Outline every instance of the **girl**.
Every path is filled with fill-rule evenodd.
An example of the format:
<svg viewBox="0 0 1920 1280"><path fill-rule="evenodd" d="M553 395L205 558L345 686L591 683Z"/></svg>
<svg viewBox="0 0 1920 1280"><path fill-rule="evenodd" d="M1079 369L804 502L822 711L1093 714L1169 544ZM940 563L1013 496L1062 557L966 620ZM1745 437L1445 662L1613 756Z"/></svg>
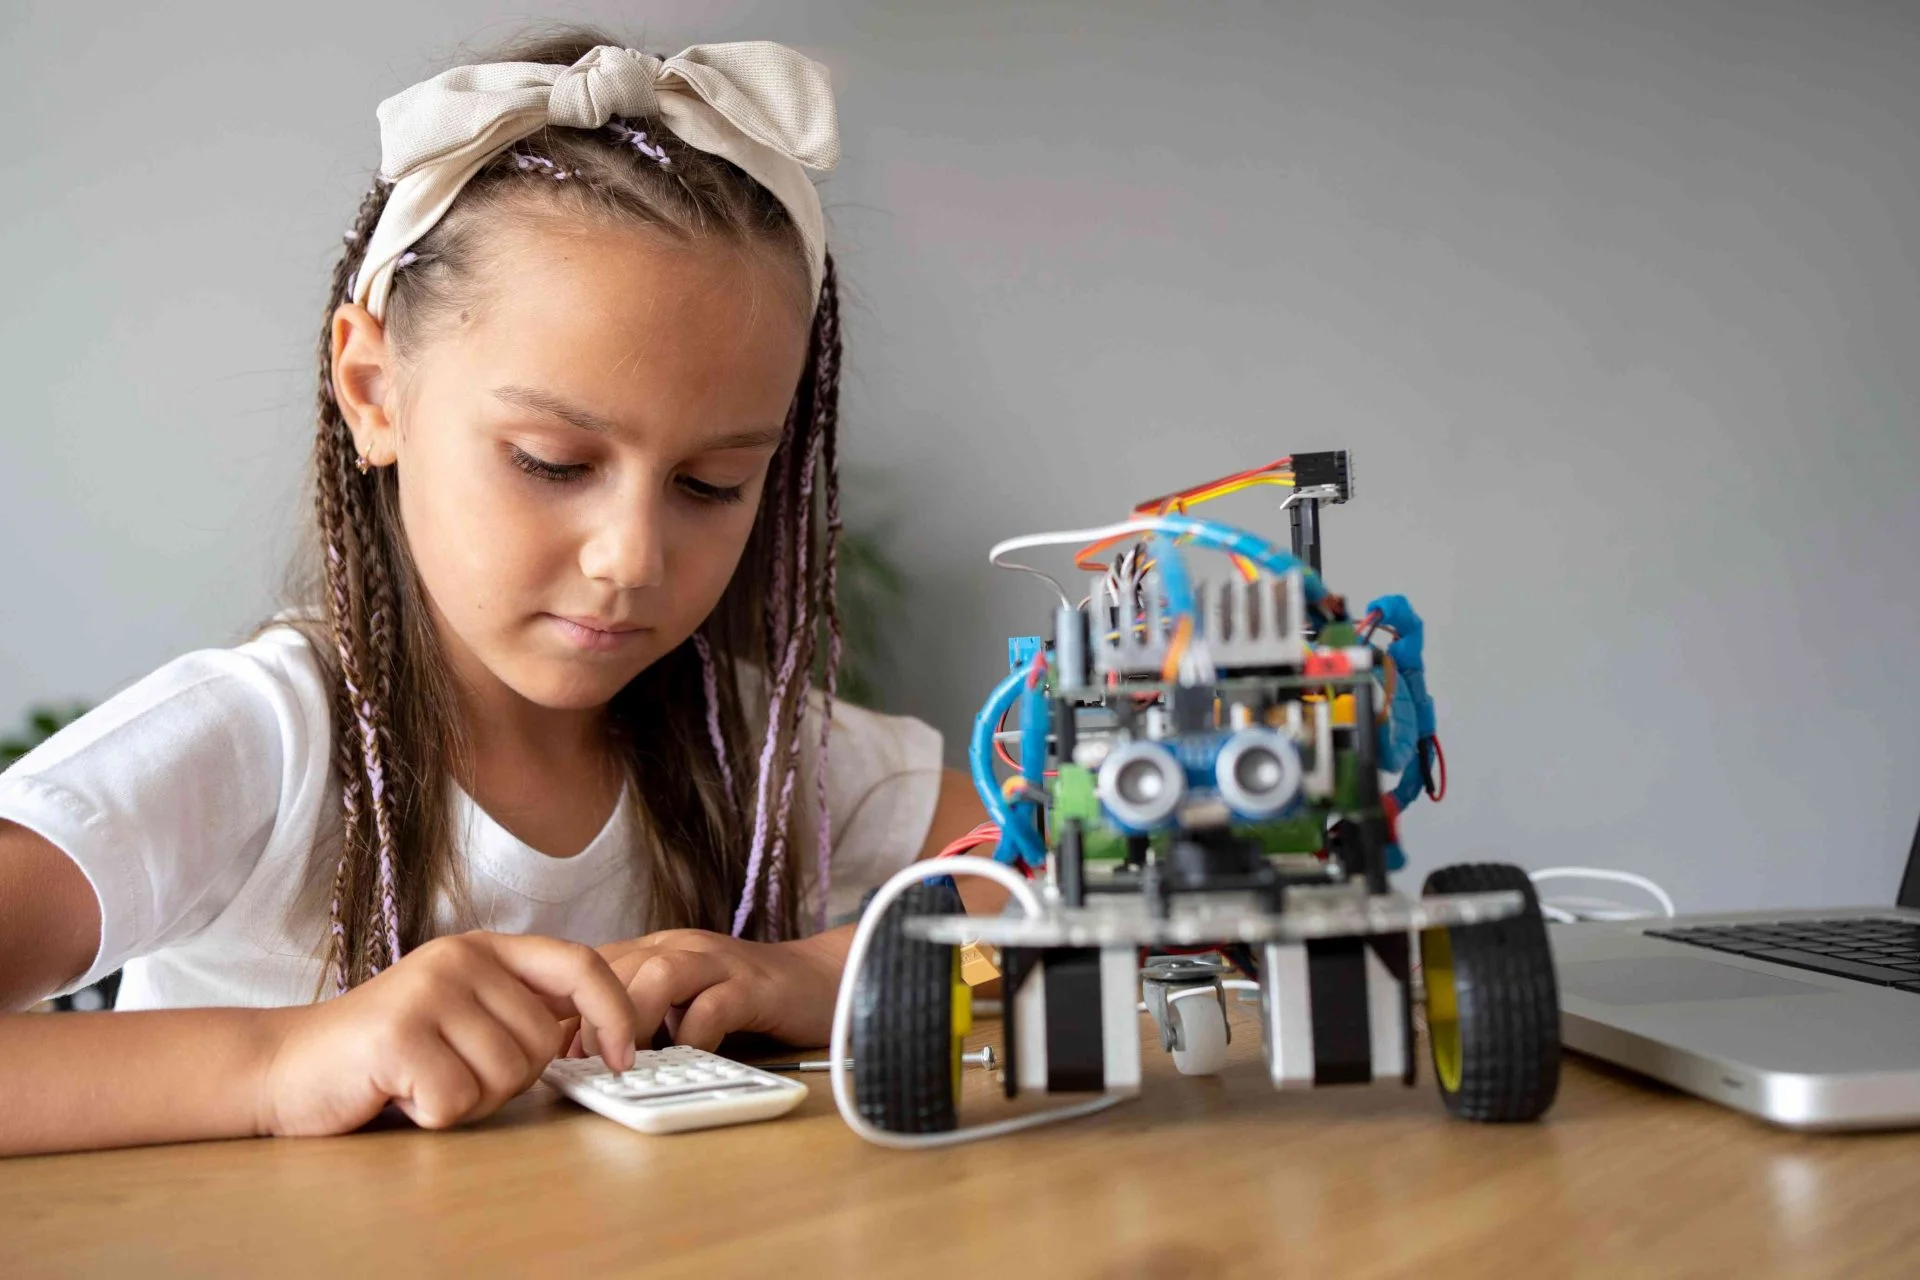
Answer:
<svg viewBox="0 0 1920 1280"><path fill-rule="evenodd" d="M345 240L320 345L314 590L244 646L187 655L115 697L0 776L0 1008L18 1009L125 969L114 1014L0 1017L0 1154L247 1134L325 1134L355 1129L390 1103L429 1128L486 1115L531 1083L558 1052L600 1052L617 1068L658 1034L708 1048L735 1030L824 1044L849 930L821 930L853 912L863 887L964 832L982 817L964 776L939 769L940 737L925 725L835 704L836 409L840 346L834 275L809 177L837 159L835 114L822 69L777 44L700 45L664 62L586 34L524 45L417 85L381 105L383 168Z"/></svg>

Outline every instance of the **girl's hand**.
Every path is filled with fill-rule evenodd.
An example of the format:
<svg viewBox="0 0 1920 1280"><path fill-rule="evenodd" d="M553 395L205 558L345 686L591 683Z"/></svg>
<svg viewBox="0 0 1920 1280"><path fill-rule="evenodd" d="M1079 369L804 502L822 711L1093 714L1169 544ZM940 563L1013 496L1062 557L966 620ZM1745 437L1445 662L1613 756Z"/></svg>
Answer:
<svg viewBox="0 0 1920 1280"><path fill-rule="evenodd" d="M371 1120L390 1100L421 1127L438 1129L489 1114L533 1083L580 1026L589 1029L616 1070L632 1065L636 1012L606 961L590 947L549 938L470 932L429 941L378 976L340 997L309 1006L274 1011L283 1027L262 1079L259 1132L286 1135L318 1135L348 1132Z"/></svg>
<svg viewBox="0 0 1920 1280"><path fill-rule="evenodd" d="M801 940L777 943L745 942L720 933L688 929L666 931L599 947L632 1001L640 1043L648 1043L663 1024L675 1043L714 1050L726 1034L741 1031L762 1033L796 1046L815 1046L827 1043L833 1008L851 930L844 928ZM583 1027L570 1049L570 1055L596 1053L595 1027Z"/></svg>

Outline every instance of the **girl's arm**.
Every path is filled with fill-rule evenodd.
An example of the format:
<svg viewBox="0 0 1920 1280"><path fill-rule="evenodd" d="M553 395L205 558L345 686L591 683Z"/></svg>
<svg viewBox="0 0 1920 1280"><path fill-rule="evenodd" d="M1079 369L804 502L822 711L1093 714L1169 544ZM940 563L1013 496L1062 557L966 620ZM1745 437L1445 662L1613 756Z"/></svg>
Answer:
<svg viewBox="0 0 1920 1280"><path fill-rule="evenodd" d="M256 1134L338 1134L361 1126L391 1101L419 1124L438 1128L489 1113L530 1084L573 1033L575 1016L593 1028L615 1066L631 1062L635 1011L604 959L587 947L552 939L471 933L436 939L345 996L315 1005L272 1009L202 1009L100 1014L0 1014L0 1156ZM85 877L56 847L13 823L0 822L0 1004L21 1009L74 980L91 966L99 935L98 907Z"/></svg>
<svg viewBox="0 0 1920 1280"><path fill-rule="evenodd" d="M101 924L97 899L87 877L72 860L45 839L15 823L0 819L0 1012L25 1009L80 977L92 964L99 945Z"/></svg>
<svg viewBox="0 0 1920 1280"><path fill-rule="evenodd" d="M185 1010L137 1015L0 1015L0 1094L9 1100L0 1113L0 1155L250 1134L258 1130L256 1092L249 1087L269 1054L270 1034L260 1010ZM100 935L99 906L87 878L63 852L30 830L0 819L0 1010L23 1010L82 976L93 962Z"/></svg>

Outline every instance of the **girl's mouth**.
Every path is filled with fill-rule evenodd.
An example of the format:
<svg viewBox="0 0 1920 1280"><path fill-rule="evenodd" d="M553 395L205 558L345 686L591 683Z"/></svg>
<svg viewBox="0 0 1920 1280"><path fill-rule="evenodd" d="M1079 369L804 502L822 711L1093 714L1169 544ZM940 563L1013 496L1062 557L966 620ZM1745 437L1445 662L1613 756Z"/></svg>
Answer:
<svg viewBox="0 0 1920 1280"><path fill-rule="evenodd" d="M578 619L549 614L544 614L562 639L572 647L589 652L613 652L636 642L650 629L644 627L612 623L601 620Z"/></svg>

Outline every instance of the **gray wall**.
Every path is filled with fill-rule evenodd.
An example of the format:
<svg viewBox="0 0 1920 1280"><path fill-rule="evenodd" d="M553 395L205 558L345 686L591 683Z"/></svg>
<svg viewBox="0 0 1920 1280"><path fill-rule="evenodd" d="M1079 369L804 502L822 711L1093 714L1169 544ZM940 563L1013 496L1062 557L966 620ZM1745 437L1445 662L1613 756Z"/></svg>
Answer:
<svg viewBox="0 0 1920 1280"><path fill-rule="evenodd" d="M849 453L884 482L857 490L855 508L900 515L898 547L918 586L893 700L958 737L1003 660L1003 635L1039 629L1045 590L983 567L997 536L1113 517L1144 494L1309 447L1356 450L1361 500L1330 518L1328 576L1351 596L1403 590L1424 607L1454 794L1406 823L1416 869L1471 856L1622 866L1655 875L1691 907L1883 899L1891 893L1920 802L1920 368L1910 353L1919 327L1920 13L1899 3L1668 3L833 4L556 5L552 16L643 23L652 47L764 35L802 45L835 69L848 161L824 186L850 303ZM10 6L1 18L0 108L15 126L0 159L8 291L0 328L8 416L0 478L0 717L44 695L103 695L189 647L227 643L270 605L298 509L321 282L378 152L372 108L466 38L516 29L524 10L482 3L337 1L329 6L176 5L110 21L83 5ZM87 102L65 83L82 64L108 91Z"/></svg>

